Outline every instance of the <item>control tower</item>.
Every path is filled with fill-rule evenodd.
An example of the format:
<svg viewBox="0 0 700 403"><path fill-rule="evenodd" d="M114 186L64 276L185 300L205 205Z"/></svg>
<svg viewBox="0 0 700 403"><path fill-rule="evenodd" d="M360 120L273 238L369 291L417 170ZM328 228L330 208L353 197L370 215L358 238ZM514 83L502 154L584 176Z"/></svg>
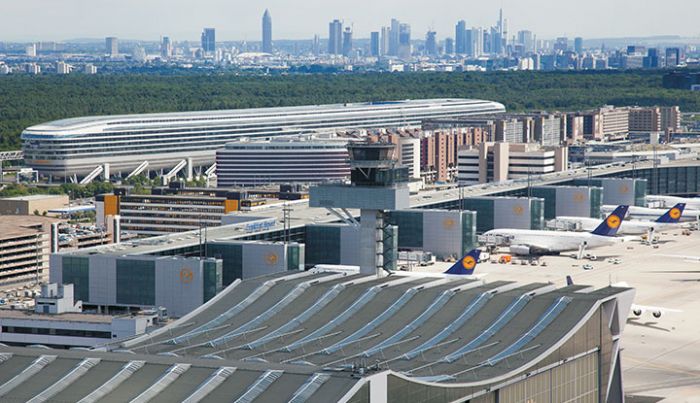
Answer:
<svg viewBox="0 0 700 403"><path fill-rule="evenodd" d="M354 225L360 225L360 271L364 274L376 274L380 277L388 267L385 261L385 241L389 242L389 237L396 236L396 228L385 225L385 211L410 208L408 181L408 168L399 166L395 157L395 145L383 143L355 143L348 146L351 171L351 184L334 183L321 185L310 188L310 207L325 207L343 220ZM360 223L358 223L348 209L360 209Z"/></svg>

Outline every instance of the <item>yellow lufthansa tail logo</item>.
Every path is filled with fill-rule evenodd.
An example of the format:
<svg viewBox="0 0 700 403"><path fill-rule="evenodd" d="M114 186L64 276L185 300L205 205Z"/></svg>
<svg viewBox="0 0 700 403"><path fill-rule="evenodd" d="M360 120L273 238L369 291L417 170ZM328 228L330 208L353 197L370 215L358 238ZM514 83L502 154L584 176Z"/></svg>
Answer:
<svg viewBox="0 0 700 403"><path fill-rule="evenodd" d="M616 215L612 215L606 220L607 224L609 227L614 229L619 227L621 223L621 219Z"/></svg>
<svg viewBox="0 0 700 403"><path fill-rule="evenodd" d="M191 269L187 268L183 268L180 272L180 275L179 273L181 283L186 284L188 284L192 282L194 278L194 274Z"/></svg>
<svg viewBox="0 0 700 403"><path fill-rule="evenodd" d="M465 256L462 260L462 265L465 269L470 270L474 268L476 264L476 263L475 259L471 256L467 255L469 256Z"/></svg>
<svg viewBox="0 0 700 403"><path fill-rule="evenodd" d="M274 253L269 253L265 258L266 261L268 265L273 265L277 263L278 259L277 255Z"/></svg>
<svg viewBox="0 0 700 403"><path fill-rule="evenodd" d="M678 208L674 208L670 210L669 215L672 219L676 219L680 218L681 214L681 212Z"/></svg>

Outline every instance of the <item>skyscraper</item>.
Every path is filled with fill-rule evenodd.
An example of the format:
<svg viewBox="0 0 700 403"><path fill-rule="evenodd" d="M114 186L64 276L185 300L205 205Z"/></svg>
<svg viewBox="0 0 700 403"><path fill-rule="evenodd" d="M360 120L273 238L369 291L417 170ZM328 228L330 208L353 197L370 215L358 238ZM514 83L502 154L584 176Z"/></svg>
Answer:
<svg viewBox="0 0 700 403"><path fill-rule="evenodd" d="M268 9L266 9L263 15L262 20L262 52L267 53L273 53L272 40L272 19Z"/></svg>
<svg viewBox="0 0 700 403"><path fill-rule="evenodd" d="M118 39L115 37L108 37L105 39L106 47L106 52L109 57L113 58L118 56L119 55L118 44Z"/></svg>
<svg viewBox="0 0 700 403"><path fill-rule="evenodd" d="M341 54L342 48L342 22L336 19L332 21L329 25L328 53L334 55Z"/></svg>
<svg viewBox="0 0 700 403"><path fill-rule="evenodd" d="M467 54L466 47L466 20L459 20L455 27L455 54Z"/></svg>
<svg viewBox="0 0 700 403"><path fill-rule="evenodd" d="M396 19L392 19L389 34L389 44L387 54L391 56L397 56L399 48L400 22Z"/></svg>
<svg viewBox="0 0 700 403"><path fill-rule="evenodd" d="M374 57L379 57L380 55L380 33L375 31L376 32L371 32L370 37L370 55Z"/></svg>
<svg viewBox="0 0 700 403"><path fill-rule="evenodd" d="M402 23L399 27L399 43L398 52L397 56L405 59L411 57L411 29L409 24Z"/></svg>
<svg viewBox="0 0 700 403"><path fill-rule="evenodd" d="M320 52L320 36L315 34L312 43L312 52L315 56L319 56Z"/></svg>
<svg viewBox="0 0 700 403"><path fill-rule="evenodd" d="M518 32L518 43L522 45L525 53L530 53L534 51L534 46L533 35L531 31L524 30Z"/></svg>
<svg viewBox="0 0 700 403"><path fill-rule="evenodd" d="M343 37L342 52L343 56L350 57L352 54L353 45L352 42L352 28L350 27L346 27L343 33Z"/></svg>
<svg viewBox="0 0 700 403"><path fill-rule="evenodd" d="M437 56L438 54L438 49L436 37L436 32L434 31L428 31L426 35L425 49L425 53L428 55L433 56Z"/></svg>
<svg viewBox="0 0 700 403"><path fill-rule="evenodd" d="M675 67L679 65L681 60L680 53L680 48L676 47L669 47L671 48L666 48L665 53L665 60L666 58L665 65L668 67Z"/></svg>
<svg viewBox="0 0 700 403"><path fill-rule="evenodd" d="M382 27L381 29L380 42L380 56L384 56L389 54L390 43L391 31L390 27Z"/></svg>
<svg viewBox="0 0 700 403"><path fill-rule="evenodd" d="M173 50L172 43L169 37L168 38L167 36L162 38L161 45L161 57L164 58L168 58L172 57L173 53Z"/></svg>
<svg viewBox="0 0 700 403"><path fill-rule="evenodd" d="M576 37L574 40L574 49L577 54L582 54L583 50L583 38L579 37Z"/></svg>
<svg viewBox="0 0 700 403"><path fill-rule="evenodd" d="M214 28L204 28L204 29L201 35L201 46L202 50L206 53L214 53L216 49L215 30Z"/></svg>
<svg viewBox="0 0 700 403"><path fill-rule="evenodd" d="M472 28L472 35L471 39L473 48L472 56L477 57L481 57L484 53L484 45L485 41L483 28Z"/></svg>
<svg viewBox="0 0 700 403"><path fill-rule="evenodd" d="M454 54L454 39L452 38L446 38L445 41L444 48L444 52L446 55L450 55Z"/></svg>

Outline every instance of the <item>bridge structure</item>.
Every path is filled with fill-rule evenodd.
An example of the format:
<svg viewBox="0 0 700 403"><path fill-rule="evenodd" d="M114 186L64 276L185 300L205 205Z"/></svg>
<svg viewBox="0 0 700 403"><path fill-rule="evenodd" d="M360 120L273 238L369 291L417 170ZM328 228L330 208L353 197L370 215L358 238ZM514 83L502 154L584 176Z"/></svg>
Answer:
<svg viewBox="0 0 700 403"><path fill-rule="evenodd" d="M24 159L24 155L23 151L19 150L15 150L13 151L0 151L0 182L2 182L4 176L3 167L3 161L16 161Z"/></svg>

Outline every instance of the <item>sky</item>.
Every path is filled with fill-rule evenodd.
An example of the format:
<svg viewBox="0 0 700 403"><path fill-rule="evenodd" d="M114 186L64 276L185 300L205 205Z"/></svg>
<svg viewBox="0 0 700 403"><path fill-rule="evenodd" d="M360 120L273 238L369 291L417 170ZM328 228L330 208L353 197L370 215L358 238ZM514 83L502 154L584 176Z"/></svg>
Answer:
<svg viewBox="0 0 700 403"><path fill-rule="evenodd" d="M508 19L508 31L513 34L522 29L532 30L542 40L559 36L597 38L673 35L700 37L700 25L696 22L700 11L700 0L502 0L498 1L480 0L346 0L341 2L324 0L44 0L4 0L0 8L0 41L66 40L80 38L99 38L114 36L125 39L157 40L162 36L169 36L175 40L197 40L203 27L214 27L217 31L217 40L239 40L260 41L261 17L265 7L270 10L273 20L273 39L309 39L315 34L328 37L328 21L337 18L353 26L356 38L369 38L369 33L389 24L391 17L411 24L413 38L423 37L429 28L436 30L439 38L452 37L457 19L465 19L469 26L495 26L499 7L503 7L504 17Z"/></svg>

